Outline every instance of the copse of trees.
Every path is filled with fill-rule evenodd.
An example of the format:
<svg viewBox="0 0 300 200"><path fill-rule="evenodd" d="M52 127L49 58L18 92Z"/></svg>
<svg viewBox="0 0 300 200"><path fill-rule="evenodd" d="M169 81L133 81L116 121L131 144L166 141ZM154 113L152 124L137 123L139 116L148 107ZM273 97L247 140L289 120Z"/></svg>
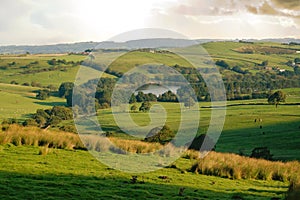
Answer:
<svg viewBox="0 0 300 200"><path fill-rule="evenodd" d="M175 94L171 91L170 90L162 94L157 97L157 101L164 102L178 102L178 98L177 98L176 94Z"/></svg>
<svg viewBox="0 0 300 200"><path fill-rule="evenodd" d="M72 110L69 108L62 106L55 106L51 109L42 110L44 109L38 109L31 119L26 119L23 123L24 126L38 126L44 128L48 127L49 126L55 126L61 122L63 120L68 120L72 119L73 115Z"/></svg>
<svg viewBox="0 0 300 200"><path fill-rule="evenodd" d="M225 88L228 101L229 100L239 100L257 98L268 98L270 91L275 89L296 87L300 87L299 77L300 71L298 66L294 66L294 71L276 72L275 71L259 72L253 74L246 70L244 70L239 66L230 67L229 64L224 61L220 60L218 64L229 69L238 73L228 74L222 78ZM176 95L170 91L160 95L158 97L153 94L146 94L141 91L136 94L132 94L129 103L141 102L147 101L152 102L158 101L165 102L178 102L177 96L179 96L186 106L186 107L190 107L198 101L210 101L211 97L206 84L200 73L204 73L207 79L213 79L215 75L215 71L198 69L175 65L171 67L181 74L180 76L174 73L167 76L158 76L160 80L168 81L170 84L177 83L186 83L183 81L188 81L196 97L195 99L190 99L192 93L190 93L188 88L184 87L179 88ZM77 106L79 112L88 113L94 112L96 109L107 108L111 106L112 95L117 79L108 78L104 78L99 80L91 80L79 87L78 92L74 97L72 91L74 84L70 82L62 83L59 89L59 96L66 98L68 106L72 106L72 100L75 99L75 106ZM134 73L121 78L124 84L136 84L135 80L145 83L147 81L142 73ZM113 103L116 105L129 102L123 98L126 96L120 90L120 94L116 94L117 96ZM162 69L152 66L151 71L158 73ZM261 63L265 65L269 63L264 61ZM96 90L95 94L91 93Z"/></svg>
<svg viewBox="0 0 300 200"><path fill-rule="evenodd" d="M76 66L81 64L81 61L76 62L72 61L67 61L64 59L57 59L53 58L53 59L47 61L48 64L52 66L59 65L71 65Z"/></svg>

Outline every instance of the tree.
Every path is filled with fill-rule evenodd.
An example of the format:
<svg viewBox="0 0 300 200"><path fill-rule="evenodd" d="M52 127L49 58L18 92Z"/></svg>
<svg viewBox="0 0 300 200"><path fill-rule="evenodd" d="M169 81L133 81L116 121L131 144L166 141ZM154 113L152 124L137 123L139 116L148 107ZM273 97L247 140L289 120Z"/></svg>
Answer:
<svg viewBox="0 0 300 200"><path fill-rule="evenodd" d="M140 107L139 110L140 111L144 112L148 112L149 111L151 107L151 103L147 101L145 102L143 102Z"/></svg>
<svg viewBox="0 0 300 200"><path fill-rule="evenodd" d="M133 93L130 98L129 103L130 104L136 103L137 100L136 99L135 95Z"/></svg>
<svg viewBox="0 0 300 200"><path fill-rule="evenodd" d="M176 94L175 94L171 91L170 90L166 92L161 95L158 95L160 96L156 99L159 101L164 102L178 102L178 100Z"/></svg>
<svg viewBox="0 0 300 200"><path fill-rule="evenodd" d="M133 113L134 112L137 110L137 106L135 104L131 106L130 109Z"/></svg>
<svg viewBox="0 0 300 200"><path fill-rule="evenodd" d="M74 87L74 83L72 82L65 82L60 85L58 93L59 93L59 97L63 97L63 98L67 96L71 93L72 93L73 87Z"/></svg>
<svg viewBox="0 0 300 200"><path fill-rule="evenodd" d="M226 69L229 69L229 65L226 61L222 60L218 60L218 62L217 60L215 64Z"/></svg>
<svg viewBox="0 0 300 200"><path fill-rule="evenodd" d="M47 90L39 90L37 93L36 98L41 100L45 100L50 97L50 92Z"/></svg>
<svg viewBox="0 0 300 200"><path fill-rule="evenodd" d="M164 145L165 144L169 142L175 137L175 133L171 130L169 126L165 125L162 128L160 127L153 128L148 134L145 138L144 140L147 142L157 142Z"/></svg>
<svg viewBox="0 0 300 200"><path fill-rule="evenodd" d="M275 105L277 109L278 104L281 102L285 102L286 98L286 94L281 91L276 91L276 92L270 95L268 99L268 103L272 104L276 104Z"/></svg>

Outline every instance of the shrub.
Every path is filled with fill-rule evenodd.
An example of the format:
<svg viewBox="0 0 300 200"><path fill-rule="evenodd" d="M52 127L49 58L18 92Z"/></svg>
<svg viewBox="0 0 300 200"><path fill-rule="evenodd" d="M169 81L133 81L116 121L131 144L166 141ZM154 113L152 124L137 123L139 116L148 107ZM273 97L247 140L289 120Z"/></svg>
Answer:
<svg viewBox="0 0 300 200"><path fill-rule="evenodd" d="M50 92L47 90L39 90L37 93L36 98L41 100L45 100L50 97Z"/></svg>
<svg viewBox="0 0 300 200"><path fill-rule="evenodd" d="M27 119L21 124L24 126L38 126L38 122L37 124L36 120L32 119Z"/></svg>
<svg viewBox="0 0 300 200"><path fill-rule="evenodd" d="M170 142L175 135L175 133L171 130L169 126L165 125L162 128L158 127L152 129L148 134L144 140L144 141L149 142L156 142L162 144L166 144L164 143Z"/></svg>
<svg viewBox="0 0 300 200"><path fill-rule="evenodd" d="M69 108L62 106L54 106L51 111L51 113L52 115L57 117L61 119L62 120L67 120L72 119L73 115L72 110Z"/></svg>
<svg viewBox="0 0 300 200"><path fill-rule="evenodd" d="M144 112L148 112L149 111L151 107L151 103L147 101L145 102L143 102L140 107L139 110L140 111Z"/></svg>
<svg viewBox="0 0 300 200"><path fill-rule="evenodd" d="M273 155L271 154L269 149L266 147L257 147L253 149L250 157L255 158L260 158L268 160L272 160Z"/></svg>

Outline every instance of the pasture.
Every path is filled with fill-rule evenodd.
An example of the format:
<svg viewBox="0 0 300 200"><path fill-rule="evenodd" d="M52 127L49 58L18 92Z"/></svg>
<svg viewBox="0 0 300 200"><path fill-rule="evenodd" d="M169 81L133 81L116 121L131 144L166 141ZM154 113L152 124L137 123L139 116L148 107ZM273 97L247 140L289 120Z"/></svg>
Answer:
<svg viewBox="0 0 300 200"><path fill-rule="evenodd" d="M283 160L300 160L299 150L300 136L300 115L299 96L300 89L286 89L288 96L286 105L282 104L277 108L273 105L268 105L266 99L253 100L231 101L227 102L225 123L220 137L216 145L216 151L222 152L243 153L250 156L252 150L257 147L268 147L274 155L274 159ZM179 103L152 103L161 105L166 110L167 114L166 124L173 130L177 131L181 118ZM112 132L117 134L122 132L117 125L110 109L98 110L98 119L103 131ZM197 134L203 134L207 131L211 118L211 109L208 102L199 103L200 111L200 127ZM138 112L129 113L135 123L140 126L147 126L150 122L150 118L148 113ZM161 122L163 119L163 115L157 117ZM188 121L194 120L192 114ZM120 134L121 138L125 135Z"/></svg>
<svg viewBox="0 0 300 200"><path fill-rule="evenodd" d="M192 160L182 158L176 162L177 168L166 168L153 172L141 174L129 174L114 170L100 163L86 151L78 151L51 149L47 155L39 155L39 148L30 146L15 146L8 144L0 147L1 162L0 163L0 199L22 199L26 198L37 199L63 199L67 198L78 199L86 199L90 198L97 199L190 199L229 199L240 198L258 200L271 199L272 197L283 198L287 188L287 183L276 181L244 180L233 180L211 176L199 175L185 171L191 166ZM179 194L179 189L185 187L182 197ZM133 175L137 175L137 182L132 181Z"/></svg>
<svg viewBox="0 0 300 200"><path fill-rule="evenodd" d="M51 96L50 98L44 101L36 99L36 95L35 91L41 88L25 86L6 84L0 83L0 96L1 94L0 103L0 108L1 112L0 121L7 118L15 118L21 120L28 118L31 114L35 113L37 109L44 109L51 108L56 105L66 105L65 100L61 98Z"/></svg>

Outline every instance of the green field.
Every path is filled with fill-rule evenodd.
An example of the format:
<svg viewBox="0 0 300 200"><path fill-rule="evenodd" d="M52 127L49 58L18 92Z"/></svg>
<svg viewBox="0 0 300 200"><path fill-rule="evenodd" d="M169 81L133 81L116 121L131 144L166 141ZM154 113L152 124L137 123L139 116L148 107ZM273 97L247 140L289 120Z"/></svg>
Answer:
<svg viewBox="0 0 300 200"><path fill-rule="evenodd" d="M1 112L0 121L7 118L14 118L22 120L29 117L29 115L35 113L37 109L44 109L51 108L56 105L66 105L65 100L61 98L51 96L50 98L44 101L36 99L36 95L35 91L41 88L34 87L6 84L0 83L0 96L1 94L0 103L1 107L0 108Z"/></svg>
<svg viewBox="0 0 300 200"><path fill-rule="evenodd" d="M73 66L70 64L61 64L54 66L49 65L48 61L52 59L61 60L72 61L76 62L85 60L87 56L78 55L56 54L51 54L47 55L22 55L18 56L14 55L0 55L0 67L6 67L6 69L0 69L0 83L10 83L14 81L21 85L21 84L35 82L39 83L43 86L54 85L52 86L58 87L63 82L74 82L76 76L79 69L83 70L83 77L80 79L84 79L87 77L91 78L95 77L95 74L99 76L106 77L114 78L114 76L109 74L103 73L93 69L82 66ZM49 69L49 71L43 71L43 69ZM58 69L53 70L51 69L55 67ZM14 61L15 65L11 65ZM39 62L36 65L35 62Z"/></svg>
<svg viewBox="0 0 300 200"><path fill-rule="evenodd" d="M209 176L199 175L186 171L191 164L192 160L181 159L176 162L177 169L167 168L152 172L141 174L129 174L114 170L100 163L86 151L76 151L52 149L46 156L38 155L39 151L38 147L21 146L17 147L9 145L0 146L1 163L0 161L0 199L63 199L67 198L78 199L172 199L233 199L237 197L250 200L265 199L270 199L274 197L282 198L287 188L287 184L282 182L274 181L242 180L233 180ZM138 175L137 183L131 184L132 175ZM179 196L179 190L183 187L185 188L183 196ZM165 175L166 179L158 178Z"/></svg>
<svg viewBox="0 0 300 200"><path fill-rule="evenodd" d="M288 93L287 105L279 105L277 109L272 105L268 105L266 99L257 100L227 101L226 116L224 127L220 138L216 145L216 150L222 152L227 152L238 153L242 152L247 155L250 155L252 150L256 147L268 147L274 155L274 159L285 160L300 160L299 148L300 138L300 107L298 103L300 95L300 88L283 90ZM103 109L98 112L98 119L102 129L109 132L118 133L122 132L116 124L110 109ZM180 120L180 110L177 103L157 103L165 108L167 112L167 119L166 124L177 131ZM211 118L211 108L206 108L210 103L199 103L200 111L200 128L198 134L206 133ZM140 126L148 125L150 122L149 113L131 113L131 116L136 124ZM191 115L189 120L194 120ZM260 118L263 122L258 122ZM160 120L163 120L162 115ZM257 122L254 122L256 118Z"/></svg>

